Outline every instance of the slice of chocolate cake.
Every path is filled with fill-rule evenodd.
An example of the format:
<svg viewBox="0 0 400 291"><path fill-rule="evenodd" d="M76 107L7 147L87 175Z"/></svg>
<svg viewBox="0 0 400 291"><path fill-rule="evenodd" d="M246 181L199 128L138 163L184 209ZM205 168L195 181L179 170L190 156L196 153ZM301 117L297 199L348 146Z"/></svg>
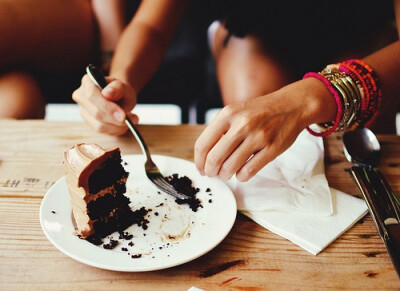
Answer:
<svg viewBox="0 0 400 291"><path fill-rule="evenodd" d="M134 223L134 214L129 206L130 200L124 194L126 191L126 183L129 173L123 169L120 149L116 147L111 149L104 149L98 145L81 143L71 148L64 153L64 163L66 171L66 180L69 190L70 198L77 229L76 233L79 237L93 242L101 239L115 231L122 231Z"/></svg>

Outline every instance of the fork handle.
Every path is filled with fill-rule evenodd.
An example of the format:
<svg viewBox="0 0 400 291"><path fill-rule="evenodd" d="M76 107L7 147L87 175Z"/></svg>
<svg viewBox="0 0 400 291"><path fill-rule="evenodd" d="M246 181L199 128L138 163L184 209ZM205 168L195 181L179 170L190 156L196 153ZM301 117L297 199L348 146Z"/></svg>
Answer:
<svg viewBox="0 0 400 291"><path fill-rule="evenodd" d="M132 133L138 142L139 145L144 155L146 156L147 160L151 160L151 158L149 150L142 136L138 130L137 130L132 121L128 115L126 115L125 122Z"/></svg>
<svg viewBox="0 0 400 291"><path fill-rule="evenodd" d="M86 71L89 76L95 84L100 90L104 89L107 85L108 84L101 70L95 66L91 64L86 67ZM137 130L132 121L128 115L126 115L125 122L132 133L138 142L141 149L144 155L145 155L147 159L151 159L149 150L146 143L145 142L139 131Z"/></svg>

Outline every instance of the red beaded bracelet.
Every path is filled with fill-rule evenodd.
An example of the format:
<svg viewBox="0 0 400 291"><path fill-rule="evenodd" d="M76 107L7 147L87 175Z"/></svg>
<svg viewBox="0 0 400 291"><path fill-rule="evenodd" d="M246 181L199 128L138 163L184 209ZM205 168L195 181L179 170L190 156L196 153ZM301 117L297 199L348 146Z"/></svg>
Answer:
<svg viewBox="0 0 400 291"><path fill-rule="evenodd" d="M313 131L310 127L307 127L308 132L315 136L319 136L323 137L328 135L335 131L338 127L339 126L343 111L343 107L341 98L338 92L335 90L330 81L320 74L318 73L313 72L309 72L304 75L303 78L304 79L311 77L313 77L321 81L325 84L327 88L332 94L335 99L335 100L337 107L337 111L335 120L333 126L327 130L322 132L317 132Z"/></svg>
<svg viewBox="0 0 400 291"><path fill-rule="evenodd" d="M360 124L364 124L365 126L369 126L373 122L377 116L381 101L382 97L382 92L381 85L377 76L375 72L369 65L362 61L357 59L351 59L340 64L346 66L355 72L358 76L361 82L363 82L365 86L365 90L367 97L365 101L366 108L362 109L360 113Z"/></svg>
<svg viewBox="0 0 400 291"><path fill-rule="evenodd" d="M365 126L369 126L373 122L377 116L380 106L382 98L382 90L381 85L375 71L367 64L363 61L358 59L351 59L344 62L356 70L357 70L362 77L365 81L367 85L369 91L370 97L368 106L367 111L367 115L364 122Z"/></svg>

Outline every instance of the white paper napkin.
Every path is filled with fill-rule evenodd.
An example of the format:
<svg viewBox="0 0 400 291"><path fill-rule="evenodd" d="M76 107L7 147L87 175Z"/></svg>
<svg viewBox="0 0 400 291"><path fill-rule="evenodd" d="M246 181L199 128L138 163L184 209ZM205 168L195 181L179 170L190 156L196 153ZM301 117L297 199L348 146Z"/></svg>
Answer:
<svg viewBox="0 0 400 291"><path fill-rule="evenodd" d="M291 147L273 161L267 165L254 177L247 183L238 182L234 176L228 183L236 198L239 210L259 224L273 232L291 241L315 255L325 248L367 213L367 206L363 200L330 188L325 176L324 165L324 152L322 139L311 135L307 131L303 131Z"/></svg>

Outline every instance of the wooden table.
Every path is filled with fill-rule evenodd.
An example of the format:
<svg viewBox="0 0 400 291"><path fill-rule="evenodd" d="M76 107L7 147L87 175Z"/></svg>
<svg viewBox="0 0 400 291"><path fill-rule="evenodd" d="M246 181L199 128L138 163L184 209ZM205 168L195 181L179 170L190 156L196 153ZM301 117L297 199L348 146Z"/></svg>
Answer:
<svg viewBox="0 0 400 291"><path fill-rule="evenodd" d="M59 251L46 239L39 222L39 208L43 197L51 185L65 174L61 163L64 150L79 142L95 142L105 147L119 145L124 154L141 153L132 136L112 137L96 133L82 123L0 120L0 290L7 290L90 290L111 290L118 289L141 290L187 290L192 286L208 290L226 289L237 290L293 289L300 290L311 289L320 290L325 288L336 289L400 289L400 281L395 272L383 243L376 230L369 214L317 256L312 255L292 243L261 227L240 213L231 232L221 244L209 253L189 263L165 270L140 273L127 273L103 270L88 266L71 259ZM182 125L178 126L139 126L153 153L174 156L193 161L193 144L205 126ZM344 158L340 136L334 135L326 139L326 172L330 185L352 195L361 196L347 171L350 165ZM379 136L383 150L381 169L396 192L400 193L400 136Z"/></svg>

